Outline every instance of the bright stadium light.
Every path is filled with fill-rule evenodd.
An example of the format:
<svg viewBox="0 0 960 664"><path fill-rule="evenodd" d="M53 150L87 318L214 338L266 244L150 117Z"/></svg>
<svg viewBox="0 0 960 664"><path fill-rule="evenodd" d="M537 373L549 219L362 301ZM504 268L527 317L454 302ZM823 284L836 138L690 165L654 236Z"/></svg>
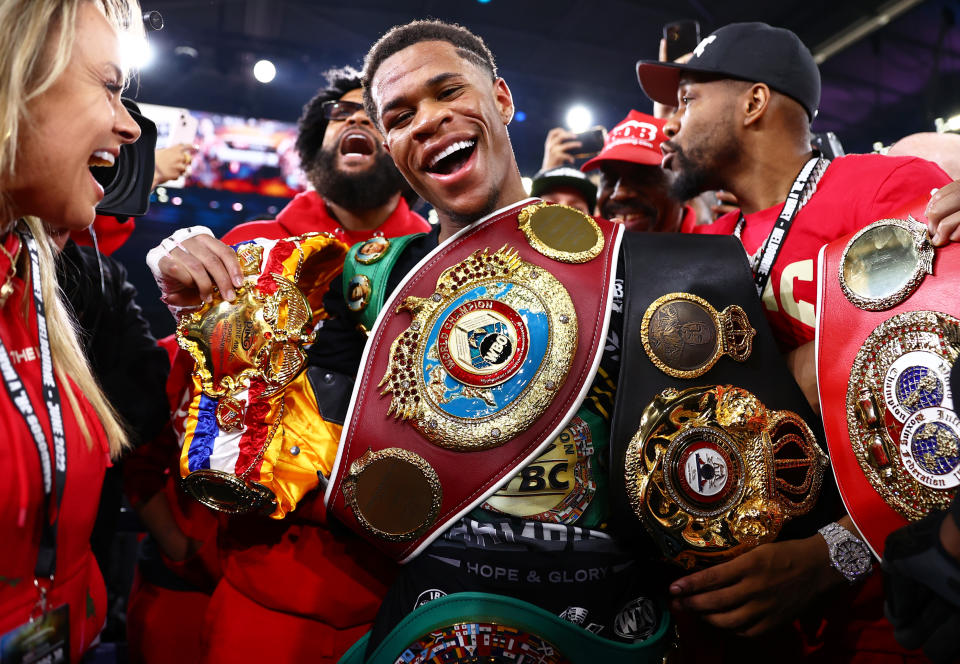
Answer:
<svg viewBox="0 0 960 664"><path fill-rule="evenodd" d="M121 57L125 66L137 70L142 70L148 67L154 59L154 51L148 40L144 36L136 37L127 32L120 33L120 41Z"/></svg>
<svg viewBox="0 0 960 664"><path fill-rule="evenodd" d="M264 84L270 83L276 77L276 67L270 60L262 59L255 64L253 68L253 74L257 81Z"/></svg>
<svg viewBox="0 0 960 664"><path fill-rule="evenodd" d="M593 124L593 115L590 109L583 105L578 104L571 107L567 112L565 118L565 122L569 130L575 133L579 133L587 131Z"/></svg>

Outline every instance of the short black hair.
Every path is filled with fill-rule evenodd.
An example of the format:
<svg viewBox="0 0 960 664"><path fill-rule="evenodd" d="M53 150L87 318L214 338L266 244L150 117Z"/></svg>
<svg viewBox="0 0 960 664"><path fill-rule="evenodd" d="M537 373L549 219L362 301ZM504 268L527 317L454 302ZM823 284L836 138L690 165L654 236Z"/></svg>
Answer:
<svg viewBox="0 0 960 664"><path fill-rule="evenodd" d="M417 20L406 24L393 27L372 45L365 58L362 77L364 106L368 116L376 125L380 126L380 119L372 99L371 86L373 78L382 62L399 51L418 43L428 41L441 41L449 43L455 47L459 55L477 65L489 73L492 82L498 77L494 56L481 37L462 26L437 20Z"/></svg>
<svg viewBox="0 0 960 664"><path fill-rule="evenodd" d="M298 134L295 146L298 153L303 171L308 174L321 149L328 121L323 115L322 106L324 102L341 99L348 92L361 88L361 73L352 67L347 66L329 70L324 74L327 80L327 87L319 91L304 107L298 122Z"/></svg>

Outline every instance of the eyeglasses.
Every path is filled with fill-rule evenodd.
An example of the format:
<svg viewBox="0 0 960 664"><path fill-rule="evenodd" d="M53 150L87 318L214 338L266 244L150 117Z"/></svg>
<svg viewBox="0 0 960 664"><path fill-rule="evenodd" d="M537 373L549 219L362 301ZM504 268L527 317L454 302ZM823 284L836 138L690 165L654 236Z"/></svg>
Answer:
<svg viewBox="0 0 960 664"><path fill-rule="evenodd" d="M324 102L321 106L324 118L328 120L339 121L345 120L357 112L363 110L363 105L360 103L342 100L332 100Z"/></svg>

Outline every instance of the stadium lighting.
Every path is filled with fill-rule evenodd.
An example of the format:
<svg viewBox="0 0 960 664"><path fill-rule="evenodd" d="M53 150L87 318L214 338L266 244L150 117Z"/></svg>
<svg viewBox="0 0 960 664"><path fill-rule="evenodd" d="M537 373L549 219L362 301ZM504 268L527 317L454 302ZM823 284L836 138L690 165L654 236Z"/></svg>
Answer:
<svg viewBox="0 0 960 664"><path fill-rule="evenodd" d="M254 65L253 70L254 77L261 83L266 84L270 83L276 77L276 66L269 60L264 59L260 60Z"/></svg>
<svg viewBox="0 0 960 664"><path fill-rule="evenodd" d="M593 115L588 107L578 104L569 108L565 116L565 123L570 131L576 133L580 133L588 130L593 125Z"/></svg>

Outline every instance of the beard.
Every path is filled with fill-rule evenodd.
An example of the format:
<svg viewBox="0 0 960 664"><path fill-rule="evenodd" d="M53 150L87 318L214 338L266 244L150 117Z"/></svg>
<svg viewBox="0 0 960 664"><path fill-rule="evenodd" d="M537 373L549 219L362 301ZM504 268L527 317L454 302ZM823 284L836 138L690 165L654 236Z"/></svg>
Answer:
<svg viewBox="0 0 960 664"><path fill-rule="evenodd" d="M338 169L337 164L338 151L334 149L321 149L314 163L307 172L308 178L321 197L349 210L370 210L383 206L396 194L406 186L406 182L396 167L391 157L380 149L376 150L374 163L368 170L357 173L346 173Z"/></svg>
<svg viewBox="0 0 960 664"><path fill-rule="evenodd" d="M676 176L670 186L670 195L680 201L685 201L695 197L700 193L710 189L708 182L710 174L706 168L689 157L678 145L674 149L675 172Z"/></svg>
<svg viewBox="0 0 960 664"><path fill-rule="evenodd" d="M690 146L685 150L671 140L666 142L674 152L675 165L673 169L675 176L670 186L670 195L678 201L686 201L705 191L724 189L722 174L729 166L738 162L741 148L731 132L724 131L725 127L717 124L709 134L713 137L710 143L703 142Z"/></svg>

